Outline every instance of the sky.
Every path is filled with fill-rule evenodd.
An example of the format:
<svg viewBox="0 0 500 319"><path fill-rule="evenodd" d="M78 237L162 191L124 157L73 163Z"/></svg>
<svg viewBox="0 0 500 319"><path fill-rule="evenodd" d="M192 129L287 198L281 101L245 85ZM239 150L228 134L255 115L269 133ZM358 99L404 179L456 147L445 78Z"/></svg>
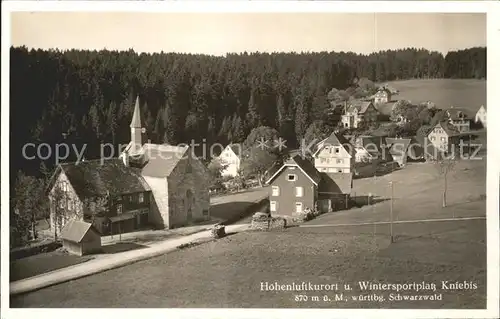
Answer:
<svg viewBox="0 0 500 319"><path fill-rule="evenodd" d="M445 54L449 51L478 46L486 46L486 14L482 13L159 13L137 12L14 12L11 16L11 45L16 46L24 45L30 48L91 49L127 50L131 48L138 52L178 52L223 55L229 52L318 51L349 51L366 54L376 51L409 47L425 48Z"/></svg>

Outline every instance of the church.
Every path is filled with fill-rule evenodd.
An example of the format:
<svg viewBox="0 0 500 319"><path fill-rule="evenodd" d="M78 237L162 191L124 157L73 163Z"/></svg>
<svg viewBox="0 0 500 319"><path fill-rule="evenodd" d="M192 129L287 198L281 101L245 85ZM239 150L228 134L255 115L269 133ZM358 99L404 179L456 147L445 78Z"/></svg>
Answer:
<svg viewBox="0 0 500 319"><path fill-rule="evenodd" d="M56 236L69 220L82 220L90 223L103 235L108 235L134 231L153 227L157 229L181 227L210 219L210 202L208 190L209 180L207 170L203 163L194 155L194 151L188 146L180 146L146 143L146 134L142 124L138 96L130 126L131 140L118 158L90 160L81 162L58 164L46 191L50 202L50 220L51 228Z"/></svg>

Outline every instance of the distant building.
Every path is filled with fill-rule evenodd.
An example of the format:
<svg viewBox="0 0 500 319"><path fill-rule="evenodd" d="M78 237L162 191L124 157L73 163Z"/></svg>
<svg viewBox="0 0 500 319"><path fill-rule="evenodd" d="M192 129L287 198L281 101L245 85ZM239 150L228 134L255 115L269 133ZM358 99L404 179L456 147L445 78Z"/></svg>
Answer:
<svg viewBox="0 0 500 319"><path fill-rule="evenodd" d="M469 132L470 130L470 124L471 120L468 116L467 114L467 110L460 108L456 108L452 106L452 107L446 110L446 116L451 124L456 127L459 132Z"/></svg>
<svg viewBox="0 0 500 319"><path fill-rule="evenodd" d="M270 176L266 183L271 186L269 198L270 202L270 211L272 215L291 216L295 216L302 213L307 209L317 209L322 212L326 212L346 207L352 188L352 174L336 173L320 173L309 160L304 158L300 155L296 155L285 163Z"/></svg>
<svg viewBox="0 0 500 319"><path fill-rule="evenodd" d="M340 134L333 132L330 136L317 144L316 149L313 155L314 161L314 166L319 172L338 173L351 173L354 165L354 157L355 151L353 145Z"/></svg>
<svg viewBox="0 0 500 319"><path fill-rule="evenodd" d="M241 145L237 144L230 144L220 154L219 158L222 164L226 165L226 168L222 171L222 176L229 176L234 177L238 175L239 173L241 161Z"/></svg>
<svg viewBox="0 0 500 319"><path fill-rule="evenodd" d="M174 228L209 219L209 199L208 188L209 182L206 168L188 146L182 147L143 143L144 131L141 124L139 101L137 97L133 118L131 124L131 141L122 153L119 158L86 161L78 163L59 164L47 188L50 204L51 227L57 234L69 220L77 220L91 222L98 231L103 235L133 231L148 226L159 228Z"/></svg>
<svg viewBox="0 0 500 319"><path fill-rule="evenodd" d="M355 148L355 163L369 163L378 162L383 160L384 150L383 151L385 141L382 137L370 136L357 136L352 142Z"/></svg>
<svg viewBox="0 0 500 319"><path fill-rule="evenodd" d="M404 167L408 161L410 144L412 143L412 138L386 138L385 140L388 152L388 156L390 156L394 162L398 163L399 167Z"/></svg>
<svg viewBox="0 0 500 319"><path fill-rule="evenodd" d="M475 116L475 123L482 123L483 127L485 127L486 129L487 123L487 112L485 106L481 106L477 112Z"/></svg>
<svg viewBox="0 0 500 319"><path fill-rule="evenodd" d="M451 124L447 121L443 121L435 125L431 130L427 136L429 140L434 146L437 149L442 152L447 152L451 151L451 147L458 144L460 139L460 133L456 127Z"/></svg>
<svg viewBox="0 0 500 319"><path fill-rule="evenodd" d="M372 124L374 124L377 122L379 114L378 110L374 107L373 103L369 101L353 100L355 101L348 102L345 108L345 111L341 119L342 126L345 128L355 128L368 127Z"/></svg>
<svg viewBox="0 0 500 319"><path fill-rule="evenodd" d="M61 237L63 246L69 253L80 256L101 252L101 236L91 224L83 221L71 220L64 227L61 232Z"/></svg>
<svg viewBox="0 0 500 319"><path fill-rule="evenodd" d="M373 101L375 105L389 103L391 100L392 102L392 94L390 90L385 87L380 87L376 93L372 96L373 100Z"/></svg>

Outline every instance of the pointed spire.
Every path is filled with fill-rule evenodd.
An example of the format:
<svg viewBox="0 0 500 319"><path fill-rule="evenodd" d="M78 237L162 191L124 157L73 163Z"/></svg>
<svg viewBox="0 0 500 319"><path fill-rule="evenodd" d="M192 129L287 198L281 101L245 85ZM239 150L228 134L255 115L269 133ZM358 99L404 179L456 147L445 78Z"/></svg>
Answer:
<svg viewBox="0 0 500 319"><path fill-rule="evenodd" d="M139 100L139 96L137 96L132 120L130 126L132 128L140 128L142 127L141 122L140 113Z"/></svg>

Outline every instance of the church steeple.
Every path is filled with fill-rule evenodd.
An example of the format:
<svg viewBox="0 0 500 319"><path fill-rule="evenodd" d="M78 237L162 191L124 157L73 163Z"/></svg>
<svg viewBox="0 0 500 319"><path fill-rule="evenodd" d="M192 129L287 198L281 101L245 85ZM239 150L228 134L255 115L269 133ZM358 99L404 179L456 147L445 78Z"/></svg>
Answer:
<svg viewBox="0 0 500 319"><path fill-rule="evenodd" d="M134 144L142 145L142 137L143 129L141 123L140 111L139 102L139 97L137 96L133 115L132 120L130 125L131 131L131 142L136 143Z"/></svg>
<svg viewBox="0 0 500 319"><path fill-rule="evenodd" d="M139 98L137 95L135 106L133 115L132 120L130 126L132 128L142 128L141 124L140 111L139 102Z"/></svg>

